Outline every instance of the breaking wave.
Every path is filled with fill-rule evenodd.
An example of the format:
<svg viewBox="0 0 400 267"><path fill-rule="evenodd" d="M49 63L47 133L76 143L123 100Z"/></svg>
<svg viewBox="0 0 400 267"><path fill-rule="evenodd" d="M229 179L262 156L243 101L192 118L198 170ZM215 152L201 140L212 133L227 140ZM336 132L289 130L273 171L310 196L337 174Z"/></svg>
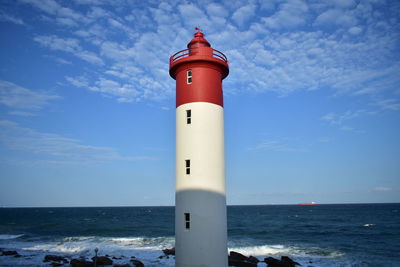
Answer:
<svg viewBox="0 0 400 267"><path fill-rule="evenodd" d="M16 239L23 236L23 234L15 235L4 234L0 234L0 240L3 240Z"/></svg>
<svg viewBox="0 0 400 267"><path fill-rule="evenodd" d="M261 245L259 246L235 247L230 248L229 250L233 250L237 252L241 253L245 255L251 255L256 257L273 256L280 256L287 255L295 257L313 257L336 258L340 258L345 256L345 254L339 251L332 250L327 248L313 247L286 246L284 245Z"/></svg>

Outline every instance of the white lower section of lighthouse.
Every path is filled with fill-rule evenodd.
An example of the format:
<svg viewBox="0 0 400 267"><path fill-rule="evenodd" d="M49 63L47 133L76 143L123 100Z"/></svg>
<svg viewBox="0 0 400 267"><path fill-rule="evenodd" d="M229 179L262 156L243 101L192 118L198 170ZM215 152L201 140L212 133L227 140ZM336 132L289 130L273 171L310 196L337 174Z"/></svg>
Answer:
<svg viewBox="0 0 400 267"><path fill-rule="evenodd" d="M178 106L176 110L176 198L175 221L176 245L176 267L228 267L227 253L227 233L224 153L224 133L223 106L204 102L195 102Z"/></svg>

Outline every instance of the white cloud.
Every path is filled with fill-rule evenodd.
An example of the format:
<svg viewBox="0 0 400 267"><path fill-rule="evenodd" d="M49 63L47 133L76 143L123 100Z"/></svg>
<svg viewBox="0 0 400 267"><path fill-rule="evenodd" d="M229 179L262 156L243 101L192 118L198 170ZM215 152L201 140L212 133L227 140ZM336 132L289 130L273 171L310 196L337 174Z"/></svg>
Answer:
<svg viewBox="0 0 400 267"><path fill-rule="evenodd" d="M171 5L166 2L161 2L158 7L159 8L150 8L149 10L151 15L156 23L155 27L156 26L161 25L171 25L171 26L179 22L179 13L173 12L172 7ZM140 23L139 27L142 28L146 28L153 23L149 17L144 13L132 12L132 14L130 15L135 22L139 21Z"/></svg>
<svg viewBox="0 0 400 267"><path fill-rule="evenodd" d="M30 117L36 116L36 114L31 112L23 111L12 111L8 112L8 114L13 115L19 116Z"/></svg>
<svg viewBox="0 0 400 267"><path fill-rule="evenodd" d="M90 51L84 50L80 45L78 39L68 38L61 38L53 35L51 36L37 36L33 39L43 46L51 49L52 50L57 50L66 52L70 53L79 58L93 64L100 65L104 65L104 61L94 53Z"/></svg>
<svg viewBox="0 0 400 267"><path fill-rule="evenodd" d="M61 7L56 1L52 0L22 0L20 1L32 5L44 12L48 14L55 15L57 12Z"/></svg>
<svg viewBox="0 0 400 267"><path fill-rule="evenodd" d="M223 6L219 4L215 3L211 3L206 6L207 14L210 16L221 17L226 18L229 14L228 10Z"/></svg>
<svg viewBox="0 0 400 267"><path fill-rule="evenodd" d="M89 87L89 82L87 78L83 76L73 77L66 76L65 79L69 82L76 87L79 87L84 88Z"/></svg>
<svg viewBox="0 0 400 267"><path fill-rule="evenodd" d="M320 143L327 143L332 141L332 139L328 137L321 137L316 140Z"/></svg>
<svg viewBox="0 0 400 267"><path fill-rule="evenodd" d="M250 4L241 7L234 12L232 16L232 19L240 26L244 26L245 22L255 15L255 12L256 6L252 4Z"/></svg>
<svg viewBox="0 0 400 267"><path fill-rule="evenodd" d="M42 91L34 91L17 85L8 81L0 80L0 103L8 107L12 108L30 110L37 110L42 108L50 102L48 101L59 98L57 95ZM16 113L13 115L17 115Z"/></svg>
<svg viewBox="0 0 400 267"><path fill-rule="evenodd" d="M341 126L340 129L340 130L348 132L357 132L361 133L364 131L360 131L356 129L353 127L348 126L344 125L345 126Z"/></svg>
<svg viewBox="0 0 400 267"><path fill-rule="evenodd" d="M400 100L398 99L381 99L383 100L378 100L376 104L382 108L382 109L389 110L397 111L400 110Z"/></svg>
<svg viewBox="0 0 400 267"><path fill-rule="evenodd" d="M132 60L135 52L132 48L128 48L119 43L108 41L106 41L101 44L101 54L107 57L116 61L126 61L130 59Z"/></svg>
<svg viewBox="0 0 400 267"><path fill-rule="evenodd" d="M123 32L124 33L128 35L128 37L136 37L137 35L130 27L126 26L126 25L115 18L108 18L108 25L109 25L113 28Z"/></svg>
<svg viewBox="0 0 400 267"><path fill-rule="evenodd" d="M294 1L285 2L281 4L277 12L271 16L262 19L267 27L272 29L289 28L295 28L302 25L306 23L308 7L307 3L303 1L299 0L292 0Z"/></svg>
<svg viewBox="0 0 400 267"><path fill-rule="evenodd" d="M79 25L76 21L70 18L60 17L59 17L55 20L60 24L61 24L72 27L75 27Z"/></svg>
<svg viewBox="0 0 400 267"><path fill-rule="evenodd" d="M213 36L227 48L218 48L227 55L231 65L231 74L226 83L236 90L249 90L259 92L274 91L282 95L286 95L294 91L323 89L332 89L339 94L364 94L368 92L380 93L397 87L399 80L398 75L399 65L388 56L396 50L395 45L397 38L392 31L382 36L379 31L371 30L359 33L357 41L351 40L344 36L339 36L335 33L331 34L320 31L310 32L294 31L290 33L268 32L261 39L257 34L246 40L244 32L236 32L229 30L233 33L223 33ZM235 35L235 46L230 40Z"/></svg>
<svg viewBox="0 0 400 267"><path fill-rule="evenodd" d="M25 24L22 19L9 14L7 14L2 11L0 11L0 21L12 22L12 23L20 25L24 25Z"/></svg>
<svg viewBox="0 0 400 267"><path fill-rule="evenodd" d="M338 9L330 9L319 15L316 19L314 23L316 25L336 25L348 27L355 25L357 23L357 19L346 11Z"/></svg>
<svg viewBox="0 0 400 267"><path fill-rule="evenodd" d="M20 1L33 6L49 15L54 16L57 23L65 26L74 27L78 26L89 21L86 17L78 12L68 8L62 6L57 2L53 0L22 0Z"/></svg>
<svg viewBox="0 0 400 267"><path fill-rule="evenodd" d="M10 148L10 149L23 151L45 156L46 157L51 157L53 160L62 161L66 160L71 161L90 163L98 163L108 161L118 161L125 160L129 161L144 160L148 160L152 158L145 156L133 157L120 155L116 150L110 147L95 146L83 144L78 140L51 133L44 133L31 129L22 127L15 122L4 120L0 120L0 141Z"/></svg>
<svg viewBox="0 0 400 267"><path fill-rule="evenodd" d="M382 186L377 186L379 187L375 187L373 190L373 191L380 192L385 192L392 191L393 189L393 188Z"/></svg>
<svg viewBox="0 0 400 267"><path fill-rule="evenodd" d="M349 33L353 35L357 35L361 33L362 32L362 28L361 27L353 26L355 27L351 27L348 31Z"/></svg>
<svg viewBox="0 0 400 267"><path fill-rule="evenodd" d="M92 6L90 10L86 15L90 20L94 21L98 19L104 18L108 18L110 15L110 13L102 8L96 6Z"/></svg>
<svg viewBox="0 0 400 267"><path fill-rule="evenodd" d="M163 54L168 56L170 47L165 45L154 33L143 33L134 44L129 46L119 43L110 41L106 41L99 44L102 56L106 58L111 62L102 74L93 79L96 81L89 84L86 78L78 77L65 77L69 82L75 86L98 92L105 96L109 96L114 98L121 102L134 102L149 99L155 100L164 98L172 95L173 86L168 85L173 82L166 71L168 68L168 62L161 59L159 55Z"/></svg>
<svg viewBox="0 0 400 267"><path fill-rule="evenodd" d="M374 115L377 113L373 111L369 111L361 109L359 110L348 110L340 114L337 114L333 112L331 112L321 117L321 120L328 122L333 125L341 125L345 122L356 118L368 115ZM346 126L342 126L344 127L343 129L348 131L350 127Z"/></svg>
<svg viewBox="0 0 400 267"><path fill-rule="evenodd" d="M196 27L196 26L201 28L204 29L212 28L206 15L201 9L196 6L192 4L183 4L178 6L178 9L184 24L188 27L192 27L192 28Z"/></svg>
<svg viewBox="0 0 400 267"><path fill-rule="evenodd" d="M391 56L398 48L397 19L375 11L371 3L361 2L354 6L354 1L307 2L299 0L270 2L266 5L261 1L256 2L230 1L202 4L167 2L151 3L144 8L135 6L125 13L115 11L109 5L116 6L111 2L99 2L78 10L86 10L85 18L74 9L75 5L61 6L61 2L51 1L44 2L33 0L23 0L54 18L71 24L78 23L80 27L72 32L74 38L59 31L57 36L53 34L36 36L35 41L51 50L66 52L102 68L88 69L83 72L91 73L91 87L101 93L100 85L102 79L115 81L122 87L136 91L136 96L127 99L160 99L173 96L173 82L166 71L168 67L168 57L175 52L183 49L192 36L194 26L200 26L213 46L227 55L230 62L231 74L225 82L225 93L234 93L252 91L258 93L273 91L282 97L296 91L325 89L330 90L338 95L370 96L380 100L395 98L390 96L376 97L397 87L399 81L398 74L400 67ZM248 27L237 27L236 24L243 25L248 23ZM117 100L116 90L107 90L112 92ZM84 4L89 4L91 0L83 0ZM123 7L125 2L117 4Z"/></svg>
<svg viewBox="0 0 400 267"><path fill-rule="evenodd" d="M83 51L78 51L74 53L75 56L90 63L97 65L104 65L104 63L102 59L94 53L90 51L82 50Z"/></svg>
<svg viewBox="0 0 400 267"><path fill-rule="evenodd" d="M141 96L139 92L130 84L120 84L119 82L101 77L93 84L89 84L88 80L85 76L71 77L66 76L66 80L74 86L87 89L91 91L98 92L106 96L110 96L117 99L118 102L134 102L140 100Z"/></svg>
<svg viewBox="0 0 400 267"><path fill-rule="evenodd" d="M330 4L339 8L350 8L355 6L356 4L354 0L330 0L329 3Z"/></svg>
<svg viewBox="0 0 400 267"><path fill-rule="evenodd" d="M70 38L63 39L53 35L54 36L38 36L34 38L34 40L42 45L42 46L49 47L50 49L63 51L66 52L74 53L77 51L81 50L81 48L79 44L79 40Z"/></svg>
<svg viewBox="0 0 400 267"><path fill-rule="evenodd" d="M253 147L250 147L249 150L265 150L277 152L305 152L308 150L307 149L296 147L287 143L287 139L286 141L279 140L265 140Z"/></svg>
<svg viewBox="0 0 400 267"><path fill-rule="evenodd" d="M66 65L70 65L73 63L68 60L58 57L51 55L43 55L44 58L48 58L55 61L56 62L60 64Z"/></svg>

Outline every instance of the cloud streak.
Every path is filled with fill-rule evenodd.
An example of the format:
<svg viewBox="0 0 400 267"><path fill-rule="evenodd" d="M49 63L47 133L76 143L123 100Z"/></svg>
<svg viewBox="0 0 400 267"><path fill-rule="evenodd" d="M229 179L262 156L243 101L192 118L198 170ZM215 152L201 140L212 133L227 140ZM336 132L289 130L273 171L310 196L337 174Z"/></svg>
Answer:
<svg viewBox="0 0 400 267"><path fill-rule="evenodd" d="M331 112L321 117L321 120L325 121L332 125L341 125L345 122L349 120L355 119L362 116L369 115L373 115L377 113L375 112L364 110L358 110L352 111L354 110L349 110L341 114L337 114L333 112Z"/></svg>
<svg viewBox="0 0 400 267"><path fill-rule="evenodd" d="M20 109L27 110L38 110L42 108L47 105L51 100L60 98L60 96L43 91L39 92L28 89L7 81L0 80L0 103L10 108Z"/></svg>
<svg viewBox="0 0 400 267"><path fill-rule="evenodd" d="M378 186L378 187L373 188L373 191L378 192L388 192L393 190L393 188L389 187L382 186Z"/></svg>
<svg viewBox="0 0 400 267"><path fill-rule="evenodd" d="M126 161L149 160L153 158L146 156L139 156L135 157L129 156L122 156L114 149L110 147L95 146L83 144L78 140L51 133L47 133L39 132L35 130L23 127L14 122L6 120L0 120L0 141L10 149L22 151L44 156L50 156L54 160L61 162L65 161L70 162L75 162L81 164L93 164L111 161Z"/></svg>
<svg viewBox="0 0 400 267"><path fill-rule="evenodd" d="M307 152L307 150L303 148L301 148L295 147L284 142L275 140L265 140L253 147L251 147L247 150L255 151L256 150L264 150L278 152Z"/></svg>
<svg viewBox="0 0 400 267"><path fill-rule="evenodd" d="M23 25L25 24L23 20L22 19L9 14L7 14L2 11L0 11L0 21L12 22L13 23L19 25Z"/></svg>
<svg viewBox="0 0 400 267"><path fill-rule="evenodd" d="M97 65L104 65L103 60L94 53L90 51L85 50L79 45L79 40L71 38L66 38L64 39L53 35L51 36L38 36L33 39L43 46L51 49L52 50L56 50L65 52L70 53L79 58L90 63Z"/></svg>

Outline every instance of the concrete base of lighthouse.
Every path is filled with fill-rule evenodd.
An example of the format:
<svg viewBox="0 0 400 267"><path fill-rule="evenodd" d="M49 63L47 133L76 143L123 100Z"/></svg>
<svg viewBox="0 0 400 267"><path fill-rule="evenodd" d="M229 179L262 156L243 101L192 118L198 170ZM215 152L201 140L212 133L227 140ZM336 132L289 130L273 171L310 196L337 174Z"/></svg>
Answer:
<svg viewBox="0 0 400 267"><path fill-rule="evenodd" d="M227 225L224 162L224 150L223 107L215 104L203 102L195 102L179 106L176 111L176 198L175 221L176 245L176 267L228 267L227 252ZM190 160L190 173L187 173L186 160ZM187 120L187 110L191 111L190 125Z"/></svg>

